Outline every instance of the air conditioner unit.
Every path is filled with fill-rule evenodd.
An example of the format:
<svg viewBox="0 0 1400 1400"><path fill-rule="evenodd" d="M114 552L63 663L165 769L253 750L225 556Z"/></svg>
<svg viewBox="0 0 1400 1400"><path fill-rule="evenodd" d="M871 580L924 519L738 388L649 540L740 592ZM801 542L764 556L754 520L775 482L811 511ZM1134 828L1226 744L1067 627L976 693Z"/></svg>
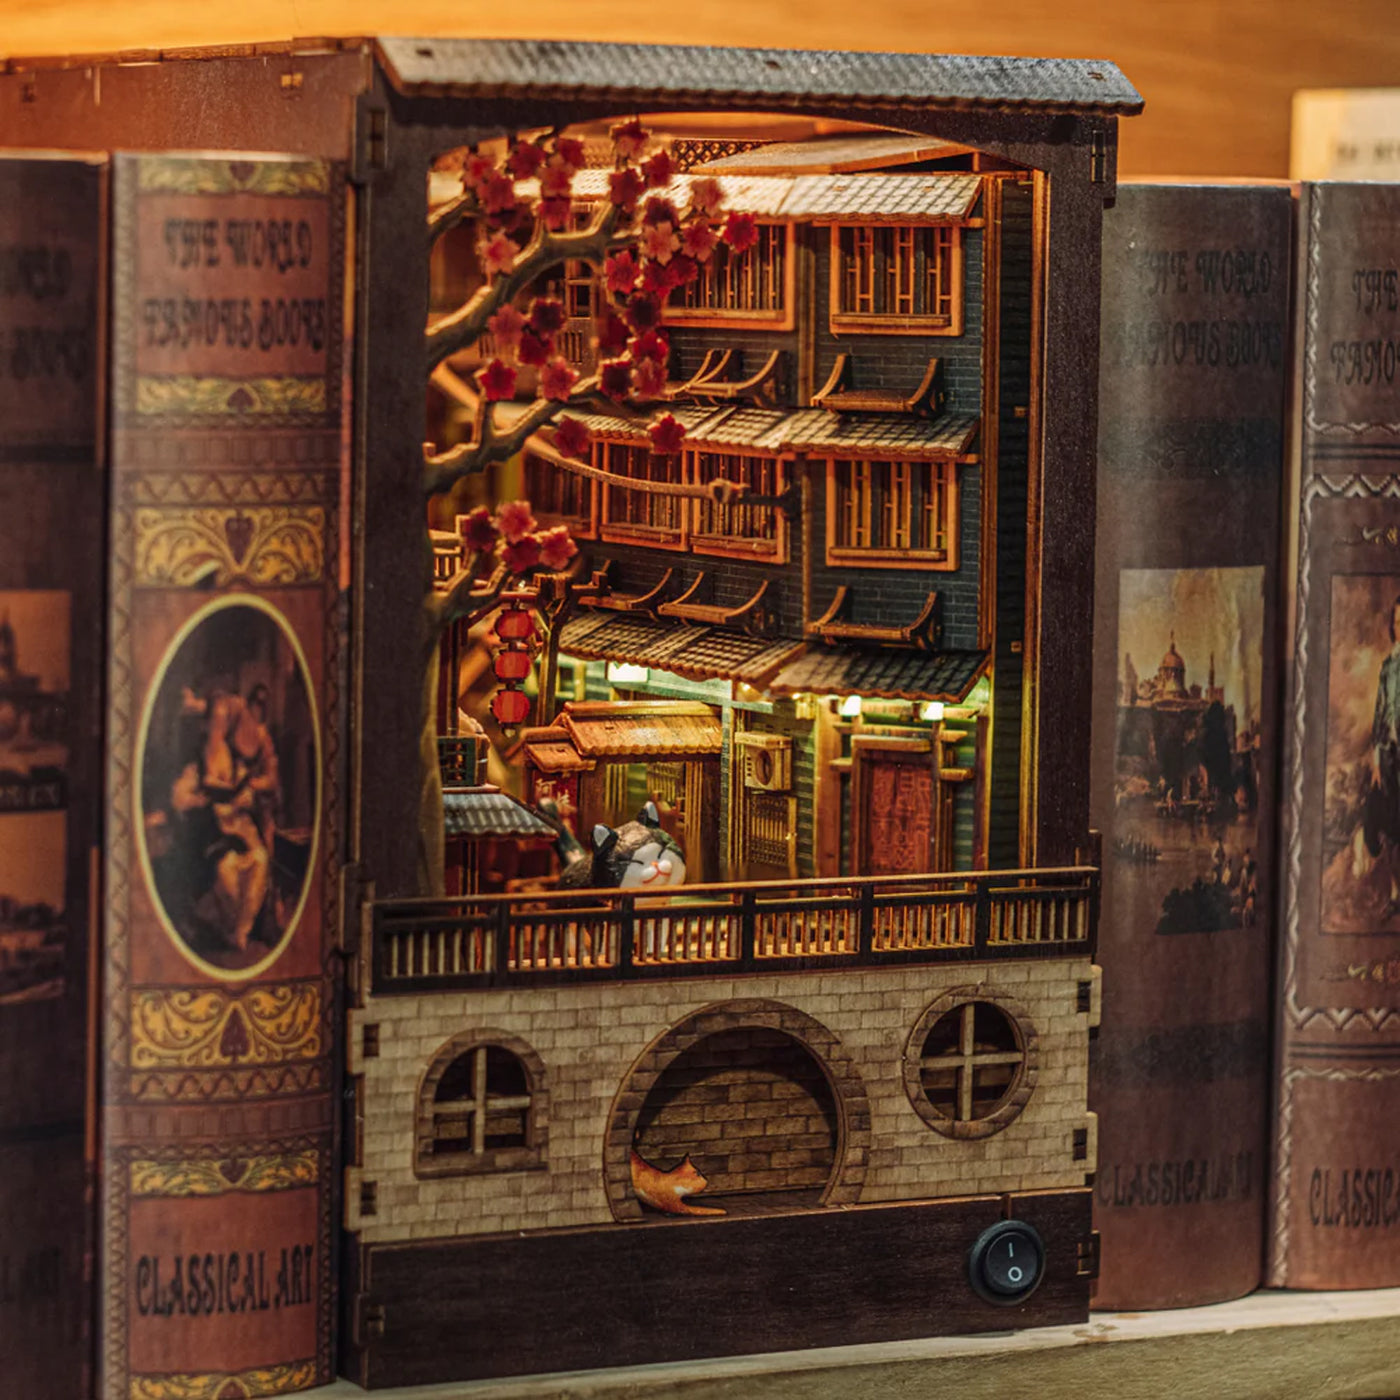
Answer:
<svg viewBox="0 0 1400 1400"><path fill-rule="evenodd" d="M742 752L743 781L746 789L773 792L784 792L790 790L792 782L792 741L790 737L758 733L743 733L736 736L736 741Z"/></svg>

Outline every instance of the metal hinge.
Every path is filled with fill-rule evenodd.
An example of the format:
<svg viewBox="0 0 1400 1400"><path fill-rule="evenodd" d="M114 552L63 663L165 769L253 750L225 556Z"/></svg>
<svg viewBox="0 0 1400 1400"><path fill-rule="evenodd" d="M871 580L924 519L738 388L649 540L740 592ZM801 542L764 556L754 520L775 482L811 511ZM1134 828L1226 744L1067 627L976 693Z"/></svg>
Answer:
<svg viewBox="0 0 1400 1400"><path fill-rule="evenodd" d="M1091 1231L1087 1237L1080 1240L1077 1245L1077 1258L1076 1277L1098 1280L1100 1269L1100 1235L1098 1231Z"/></svg>
<svg viewBox="0 0 1400 1400"><path fill-rule="evenodd" d="M1105 183L1107 172L1107 148L1106 135L1101 131L1092 132L1090 153L1091 169L1091 183L1100 184Z"/></svg>
<svg viewBox="0 0 1400 1400"><path fill-rule="evenodd" d="M357 183L366 184L377 174L387 169L389 161L389 115L386 107L362 103L357 110L357 135L352 177Z"/></svg>
<svg viewBox="0 0 1400 1400"><path fill-rule="evenodd" d="M373 1301L367 1294L357 1294L355 1300L355 1304L352 1313L354 1324L354 1343L360 1347L384 1337L386 1325L385 1305Z"/></svg>

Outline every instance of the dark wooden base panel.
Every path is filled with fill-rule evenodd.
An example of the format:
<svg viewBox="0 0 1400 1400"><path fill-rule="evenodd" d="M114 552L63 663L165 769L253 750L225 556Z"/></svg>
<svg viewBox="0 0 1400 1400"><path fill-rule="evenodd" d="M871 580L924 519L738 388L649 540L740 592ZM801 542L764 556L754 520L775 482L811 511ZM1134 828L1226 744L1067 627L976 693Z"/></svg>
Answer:
<svg viewBox="0 0 1400 1400"><path fill-rule="evenodd" d="M1090 1229L1090 1194L1086 1189L1012 1196L824 1210L787 1215L619 1226L532 1235L365 1247L360 1257L364 1293L357 1303L349 1373L367 1388L582 1369L1072 1323L1087 1320L1090 1279L1079 1272ZM1001 1307L979 1299L967 1281L967 1253L982 1230L1008 1215L1033 1225L1045 1243L1047 1265L1041 1286L1021 1304Z"/></svg>

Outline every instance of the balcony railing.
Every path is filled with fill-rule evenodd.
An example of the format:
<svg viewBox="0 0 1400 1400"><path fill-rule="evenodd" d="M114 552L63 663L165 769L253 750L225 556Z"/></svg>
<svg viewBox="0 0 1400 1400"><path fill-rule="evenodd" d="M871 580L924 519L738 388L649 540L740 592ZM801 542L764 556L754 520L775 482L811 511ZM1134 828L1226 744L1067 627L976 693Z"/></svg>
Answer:
<svg viewBox="0 0 1400 1400"><path fill-rule="evenodd" d="M1077 867L1031 871L1004 871L684 887L668 899L617 890L373 902L367 906L374 991L379 994L584 980L682 976L783 969L1092 954L1096 929L1097 869Z"/></svg>

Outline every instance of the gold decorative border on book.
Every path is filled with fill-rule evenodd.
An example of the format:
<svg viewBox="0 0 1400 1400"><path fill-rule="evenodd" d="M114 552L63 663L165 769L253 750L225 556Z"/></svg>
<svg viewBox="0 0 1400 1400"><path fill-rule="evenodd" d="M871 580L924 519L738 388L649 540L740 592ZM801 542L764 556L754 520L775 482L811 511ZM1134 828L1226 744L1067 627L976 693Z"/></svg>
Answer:
<svg viewBox="0 0 1400 1400"><path fill-rule="evenodd" d="M168 1070L147 1070L131 1072L128 1090L132 1099L147 1105L167 1103L184 1105L196 1101L248 1102L322 1092L329 1087L329 1075L325 1062L314 1060L256 1069Z"/></svg>
<svg viewBox="0 0 1400 1400"><path fill-rule="evenodd" d="M322 376L294 376L239 378L189 375L159 376L140 375L135 379L135 409L138 414L181 417L192 416L222 416L235 419L324 415L327 407L326 382Z"/></svg>
<svg viewBox="0 0 1400 1400"><path fill-rule="evenodd" d="M139 164L139 189L143 192L164 192L188 195L214 195L248 193L271 196L324 196L331 191L332 168L328 160L282 160L236 159L223 161L206 157L146 157Z"/></svg>
<svg viewBox="0 0 1400 1400"><path fill-rule="evenodd" d="M316 506L305 508L138 510L135 517L137 544L134 586L186 587L209 586L223 588L238 580L257 586L293 585L318 581L325 569L326 509Z"/></svg>
<svg viewBox="0 0 1400 1400"><path fill-rule="evenodd" d="M277 1064L317 1058L323 1051L322 992L317 983L258 985L238 994L212 989L142 989L133 993L130 1000L131 1067L135 1069L203 1069Z"/></svg>
<svg viewBox="0 0 1400 1400"><path fill-rule="evenodd" d="M130 1400L255 1400L311 1388L319 1381L317 1363L313 1358L286 1364L255 1368L243 1372L177 1373L162 1375L132 1375L130 1379Z"/></svg>
<svg viewBox="0 0 1400 1400"><path fill-rule="evenodd" d="M178 1198L220 1196L231 1193L265 1193L315 1187L320 1180L320 1154L313 1149L300 1152L281 1154L254 1154L245 1158L160 1160L137 1159L131 1162L131 1197Z"/></svg>
<svg viewBox="0 0 1400 1400"><path fill-rule="evenodd" d="M320 503L331 520L339 481L330 471L308 472L173 470L146 470L142 474L124 478L117 483L117 496L121 506L169 508L242 506L308 506ZM327 533L326 548L334 547L334 533Z"/></svg>

